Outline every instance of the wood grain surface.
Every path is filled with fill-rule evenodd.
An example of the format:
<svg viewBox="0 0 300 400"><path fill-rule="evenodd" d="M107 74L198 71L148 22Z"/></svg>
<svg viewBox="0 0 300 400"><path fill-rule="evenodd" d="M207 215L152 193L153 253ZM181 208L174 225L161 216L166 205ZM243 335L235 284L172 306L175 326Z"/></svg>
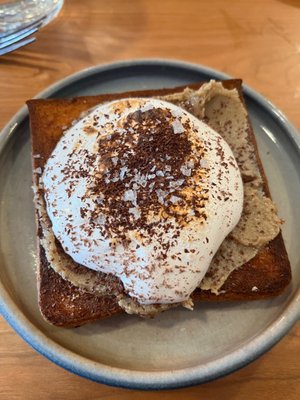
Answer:
<svg viewBox="0 0 300 400"><path fill-rule="evenodd" d="M24 102L55 81L83 68L112 61L151 57L174 58L206 65L242 79L248 84L267 97L279 107L299 130L300 124L300 0L230 0L186 1L141 0L123 1L71 0L66 2L59 16L37 34L37 41L25 48L0 58L0 129L24 103ZM53 364L32 350L0 316L0 399L63 399L67 400L92 399L199 399L299 399L300 395L300 323L296 325L285 338L266 354L246 367L228 376L206 384L180 390L159 392L147 392L124 390L94 383L73 375Z"/></svg>

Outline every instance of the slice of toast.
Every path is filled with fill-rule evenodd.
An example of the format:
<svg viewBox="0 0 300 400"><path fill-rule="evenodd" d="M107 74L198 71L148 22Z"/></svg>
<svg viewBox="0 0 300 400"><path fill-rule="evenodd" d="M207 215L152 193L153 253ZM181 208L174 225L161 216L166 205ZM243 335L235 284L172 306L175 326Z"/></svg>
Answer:
<svg viewBox="0 0 300 400"><path fill-rule="evenodd" d="M85 292L64 279L51 268L40 240L43 234L43 229L37 214L37 230L39 261L38 274L39 305L42 313L46 320L55 325L65 327L79 326L123 311L118 304L116 297L112 295L98 295ZM30 114L32 141L32 153L34 187L38 187L39 174L43 169L44 165L62 134L64 129L68 127L84 113L92 107L105 102L127 97L158 97L183 92L184 86L171 89L164 89L81 97L70 99L31 100L27 102ZM218 296L210 291L197 289L192 296L193 301L210 300L208 301L252 300L272 297L281 293L291 280L291 271L281 232L276 237L260 249L257 255L249 261L231 273L223 285ZM248 140L251 144L259 168L263 183L263 190L266 196L270 196L267 182L258 153L255 137L248 118ZM240 101L244 104L240 80L230 80L221 82L226 89L237 89ZM199 83L187 86L192 89L198 89L204 83Z"/></svg>

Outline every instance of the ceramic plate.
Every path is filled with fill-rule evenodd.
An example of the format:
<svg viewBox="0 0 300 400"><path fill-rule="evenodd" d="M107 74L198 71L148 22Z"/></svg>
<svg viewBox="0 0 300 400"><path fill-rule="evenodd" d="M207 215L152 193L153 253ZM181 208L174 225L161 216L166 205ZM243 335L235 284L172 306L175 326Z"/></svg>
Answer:
<svg viewBox="0 0 300 400"><path fill-rule="evenodd" d="M288 331L298 318L300 305L300 256L296 239L300 232L300 214L298 210L300 194L300 136L278 109L250 88L244 86L244 93L273 197L278 206L280 216L286 221L283 227L283 234L293 271L293 281L291 286L281 297L263 301L223 304L198 304L194 312L178 309L167 312L152 320L144 320L132 316L122 315L75 329L69 330L52 327L42 320L38 309L35 270L35 229L31 175L29 120L26 107L22 108L4 129L0 137L0 308L4 317L20 336L39 352L63 368L95 381L123 387L150 389L174 388L191 385L211 380L240 368L259 356L273 345ZM100 66L82 71L59 82L42 92L38 97L67 97L142 89L172 87L202 80L229 78L223 74L201 66L172 61L152 60L143 60Z"/></svg>

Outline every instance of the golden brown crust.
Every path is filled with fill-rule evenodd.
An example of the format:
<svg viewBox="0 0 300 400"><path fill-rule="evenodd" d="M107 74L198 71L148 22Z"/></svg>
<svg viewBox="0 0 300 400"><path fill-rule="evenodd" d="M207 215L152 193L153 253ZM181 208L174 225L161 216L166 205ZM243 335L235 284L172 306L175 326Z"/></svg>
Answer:
<svg viewBox="0 0 300 400"><path fill-rule="evenodd" d="M68 327L73 327L78 326L114 315L123 311L119 306L114 296L97 296L84 292L65 280L50 267L44 253L42 246L40 248L39 290L39 303L40 309L45 319L49 322L57 326Z"/></svg>
<svg viewBox="0 0 300 400"><path fill-rule="evenodd" d="M221 294L217 296L207 291L196 290L192 297L196 301L206 300L211 301L252 300L271 297L280 294L291 280L290 266L281 233L266 246L250 261L232 273L221 289ZM113 315L122 311L118 305L115 296L97 296L85 293L71 284L65 281L49 267L42 247L40 247L39 284L39 303L43 316L52 324L65 327L77 326ZM33 169L41 168L51 153L65 128L71 125L74 120L80 118L81 113L102 102L127 97L142 97L159 96L182 91L184 87L153 90L104 95L81 97L70 99L31 100L27 102L30 114L32 138ZM249 120L249 141L253 143L261 174L263 178L265 193L270 196L267 181L258 152L255 137ZM240 98L244 102L241 85L241 80L229 80L223 82L223 86L229 89L237 88ZM195 89L200 87L203 83L198 83L187 86ZM34 180L38 179L38 175L34 173Z"/></svg>

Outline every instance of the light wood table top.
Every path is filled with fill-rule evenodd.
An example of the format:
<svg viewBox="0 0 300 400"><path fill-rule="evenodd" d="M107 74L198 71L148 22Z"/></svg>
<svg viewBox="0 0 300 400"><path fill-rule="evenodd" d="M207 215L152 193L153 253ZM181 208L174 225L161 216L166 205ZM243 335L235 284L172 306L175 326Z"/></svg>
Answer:
<svg viewBox="0 0 300 400"><path fill-rule="evenodd" d="M119 60L154 57L179 59L209 66L234 76L243 78L245 82L274 102L300 131L300 0L255 0L165 1L159 0L149 1L141 0L123 1L71 0L66 2L59 16L38 33L36 42L23 49L0 58L0 124L1 128L28 99L59 79L88 66ZM77 377L53 364L31 349L0 316L0 399L123 399L207 399L296 399L300 399L300 323L296 325L284 339L266 354L246 367L217 381L190 388L161 392L141 392L108 387Z"/></svg>

